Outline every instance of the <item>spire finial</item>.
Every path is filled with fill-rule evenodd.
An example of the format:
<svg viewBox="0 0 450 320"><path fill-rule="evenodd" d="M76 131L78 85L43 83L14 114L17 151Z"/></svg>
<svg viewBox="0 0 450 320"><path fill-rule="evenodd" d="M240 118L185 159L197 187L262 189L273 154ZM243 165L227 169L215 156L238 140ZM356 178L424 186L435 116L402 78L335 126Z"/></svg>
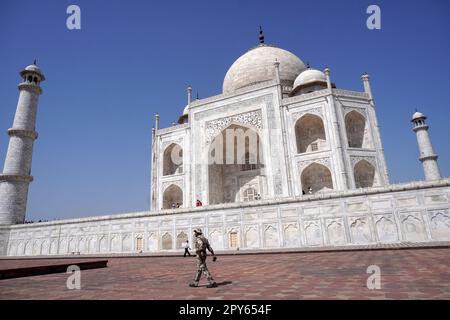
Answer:
<svg viewBox="0 0 450 320"><path fill-rule="evenodd" d="M310 69L310 64L308 60L306 63L307 70L308 69Z"/></svg>
<svg viewBox="0 0 450 320"><path fill-rule="evenodd" d="M199 100L199 94L197 90L196 96L196 100Z"/></svg>
<svg viewBox="0 0 450 320"><path fill-rule="evenodd" d="M263 32L262 28L263 27L259 26L259 40L260 44L264 44L264 37L265 39Z"/></svg>
<svg viewBox="0 0 450 320"><path fill-rule="evenodd" d="M33 64L36 65L37 65L37 59L35 57Z"/></svg>

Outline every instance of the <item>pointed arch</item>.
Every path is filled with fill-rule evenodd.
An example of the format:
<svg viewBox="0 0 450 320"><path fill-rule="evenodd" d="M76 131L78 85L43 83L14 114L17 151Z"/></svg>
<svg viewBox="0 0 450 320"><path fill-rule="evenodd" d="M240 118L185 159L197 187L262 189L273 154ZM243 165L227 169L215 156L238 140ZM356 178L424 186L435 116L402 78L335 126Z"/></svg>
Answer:
<svg viewBox="0 0 450 320"><path fill-rule="evenodd" d="M147 246L147 250L150 251L157 251L158 249L158 242L157 235L153 232L151 232L148 237Z"/></svg>
<svg viewBox="0 0 450 320"><path fill-rule="evenodd" d="M130 234L126 234L122 236L122 241L121 252L128 252L132 251L132 238Z"/></svg>
<svg viewBox="0 0 450 320"><path fill-rule="evenodd" d="M165 250L171 250L173 246L172 243L172 235L168 232L166 232L162 237L162 249Z"/></svg>
<svg viewBox="0 0 450 320"><path fill-rule="evenodd" d="M278 247L279 245L279 237L277 228L271 225L270 225L266 227L264 231L264 239L265 247Z"/></svg>
<svg viewBox="0 0 450 320"><path fill-rule="evenodd" d="M15 241L11 243L10 242L8 253L9 256L14 256L18 255L17 253L18 247L17 243Z"/></svg>
<svg viewBox="0 0 450 320"><path fill-rule="evenodd" d="M330 170L325 166L317 163L312 163L303 170L301 176L301 184L304 191L307 192L311 187L311 193L315 193L321 191L325 191L333 188L333 184L332 177Z"/></svg>
<svg viewBox="0 0 450 320"><path fill-rule="evenodd" d="M182 189L178 186L174 184L172 184L166 188L163 194L163 209L169 209L174 207L178 207L183 205L183 193Z"/></svg>
<svg viewBox="0 0 450 320"><path fill-rule="evenodd" d="M136 252L140 252L144 251L145 246L144 245L144 238L141 234L137 234L135 238L135 250Z"/></svg>
<svg viewBox="0 0 450 320"><path fill-rule="evenodd" d="M244 234L245 247L248 248L257 248L260 246L259 241L259 237L258 230L256 227L252 226L247 229Z"/></svg>
<svg viewBox="0 0 450 320"><path fill-rule="evenodd" d="M213 230L212 230L209 235L209 241L213 248L222 249L223 247L223 234L221 230L217 229Z"/></svg>
<svg viewBox="0 0 450 320"><path fill-rule="evenodd" d="M50 255L54 255L58 254L58 241L57 239L53 239L51 242L50 247Z"/></svg>
<svg viewBox="0 0 450 320"><path fill-rule="evenodd" d="M296 247L301 246L299 229L297 225L293 223L291 223L284 227L284 246L289 247Z"/></svg>
<svg viewBox="0 0 450 320"><path fill-rule="evenodd" d="M240 234L238 229L236 228L232 228L232 229L228 231L228 248L232 249L239 248L240 244Z"/></svg>
<svg viewBox="0 0 450 320"><path fill-rule="evenodd" d="M367 161L363 159L356 163L354 167L354 174L355 184L356 188L364 188L373 187L375 184L376 171L374 166L370 163Z"/></svg>
<svg viewBox="0 0 450 320"><path fill-rule="evenodd" d="M78 252L82 254L87 253L87 246L86 239L82 237L82 238L79 239L78 246Z"/></svg>
<svg viewBox="0 0 450 320"><path fill-rule="evenodd" d="M183 150L181 146L175 143L171 143L164 151L163 158L163 174L164 176L177 174L181 174L183 171Z"/></svg>
<svg viewBox="0 0 450 320"><path fill-rule="evenodd" d="M44 240L41 245L40 251L40 255L49 255L50 253L50 245L48 240Z"/></svg>
<svg viewBox="0 0 450 320"><path fill-rule="evenodd" d="M188 235L182 231L177 235L176 244L176 248L178 249L182 249L183 247L183 243L185 243L188 239Z"/></svg>
<svg viewBox="0 0 450 320"><path fill-rule="evenodd" d="M31 241L28 241L25 246L25 250L24 255L32 255L33 248L32 245L33 245Z"/></svg>
<svg viewBox="0 0 450 320"><path fill-rule="evenodd" d="M266 177L262 174L264 169L263 152L263 145L259 133L252 128L239 124L231 123L214 138L207 151L208 163L208 182L209 186L208 201L209 204L214 204L238 202L244 201L244 191L250 187L254 188L255 192L259 198L265 189Z"/></svg>
<svg viewBox="0 0 450 320"><path fill-rule="evenodd" d="M35 240L33 244L32 254L35 255L40 255L41 248L41 244L39 240Z"/></svg>
<svg viewBox="0 0 450 320"><path fill-rule="evenodd" d="M91 237L88 242L88 252L91 253L96 253L98 249L97 249L98 247L96 237Z"/></svg>
<svg viewBox="0 0 450 320"><path fill-rule="evenodd" d="M109 251L107 235L104 235L100 238L99 243L99 252L105 253Z"/></svg>
<svg viewBox="0 0 450 320"><path fill-rule="evenodd" d="M326 146L326 137L324 124L322 118L316 115L311 114L307 113L297 120L295 124L295 131L297 146L297 152L300 153L311 152L323 150Z"/></svg>
<svg viewBox="0 0 450 320"><path fill-rule="evenodd" d="M121 239L120 235L113 235L110 240L110 251L113 252L120 252L121 250Z"/></svg>
<svg viewBox="0 0 450 320"><path fill-rule="evenodd" d="M360 112L353 110L346 114L345 119L345 124L348 142L348 146L352 148L370 148L370 143L369 139L366 119Z"/></svg>
<svg viewBox="0 0 450 320"><path fill-rule="evenodd" d="M17 252L17 256L21 256L24 255L26 247L25 243L22 241L20 241L18 245Z"/></svg>

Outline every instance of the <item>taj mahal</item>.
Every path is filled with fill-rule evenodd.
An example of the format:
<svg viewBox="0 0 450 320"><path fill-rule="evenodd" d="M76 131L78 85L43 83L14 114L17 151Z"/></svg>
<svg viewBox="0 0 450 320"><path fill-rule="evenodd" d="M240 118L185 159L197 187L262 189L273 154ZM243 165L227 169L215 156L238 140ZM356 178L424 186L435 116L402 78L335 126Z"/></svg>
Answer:
<svg viewBox="0 0 450 320"><path fill-rule="evenodd" d="M258 45L245 53L234 62L226 73L221 94L203 99L193 99L191 86L187 87L187 105L180 112L178 123L166 128L160 128L158 113L152 131L151 170L151 207L147 211L25 224L28 188L33 179L31 172L33 144L38 137L36 130L36 115L44 74L35 63L20 71L19 98L12 128L8 130L9 144L3 171L0 177L0 256L88 255L165 253L180 250L186 240L192 241L192 229L201 228L216 251L283 249L388 244L424 243L450 240L450 178L442 178L438 165L438 157L433 149L425 114L416 111L410 120L412 132L417 138L420 162L423 166L424 180L399 184L390 184L377 117L377 110L368 74L362 74L362 92L345 90L336 86L329 67L322 71L309 66L291 52L265 43L261 30Z"/></svg>

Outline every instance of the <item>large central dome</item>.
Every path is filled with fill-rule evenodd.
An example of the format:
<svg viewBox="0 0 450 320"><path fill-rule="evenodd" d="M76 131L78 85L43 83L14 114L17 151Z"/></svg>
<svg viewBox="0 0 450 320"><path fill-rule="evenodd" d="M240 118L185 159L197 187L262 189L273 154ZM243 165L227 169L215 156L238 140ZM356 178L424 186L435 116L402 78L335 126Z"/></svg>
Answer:
<svg viewBox="0 0 450 320"><path fill-rule="evenodd" d="M306 69L304 63L296 56L290 52L279 48L263 44L250 50L235 61L228 71L224 79L223 86L223 92L228 93L247 86L261 82L275 79L275 72L274 65L275 61L279 61L280 79L284 82L288 82L292 85L297 76Z"/></svg>

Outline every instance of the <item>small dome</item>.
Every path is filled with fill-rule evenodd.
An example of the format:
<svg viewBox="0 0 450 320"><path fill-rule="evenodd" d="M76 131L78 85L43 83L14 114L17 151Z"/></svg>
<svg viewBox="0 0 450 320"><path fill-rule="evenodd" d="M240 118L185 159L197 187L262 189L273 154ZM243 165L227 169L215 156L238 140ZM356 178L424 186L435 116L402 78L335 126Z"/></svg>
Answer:
<svg viewBox="0 0 450 320"><path fill-rule="evenodd" d="M296 56L290 52L279 48L263 44L249 51L237 59L229 69L224 79L223 86L223 92L228 93L247 86L266 81L275 79L275 71L274 62L279 61L279 68L280 80L293 82L297 76L306 68L303 62Z"/></svg>
<svg viewBox="0 0 450 320"><path fill-rule="evenodd" d="M27 71L34 71L40 73L41 73L40 69L34 64L28 66L24 69Z"/></svg>
<svg viewBox="0 0 450 320"><path fill-rule="evenodd" d="M412 120L421 119L426 119L426 116L420 112L415 112L413 115Z"/></svg>
<svg viewBox="0 0 450 320"><path fill-rule="evenodd" d="M295 89L299 86L301 86L315 82L325 82L326 84L327 80L325 74L321 71L316 69L308 68L308 69L299 74L297 78L295 79L293 88Z"/></svg>
<svg viewBox="0 0 450 320"><path fill-rule="evenodd" d="M32 64L26 67L20 72L21 76L24 76L25 73L30 72L37 74L42 79L40 80L45 80L45 78L40 69L34 64Z"/></svg>

